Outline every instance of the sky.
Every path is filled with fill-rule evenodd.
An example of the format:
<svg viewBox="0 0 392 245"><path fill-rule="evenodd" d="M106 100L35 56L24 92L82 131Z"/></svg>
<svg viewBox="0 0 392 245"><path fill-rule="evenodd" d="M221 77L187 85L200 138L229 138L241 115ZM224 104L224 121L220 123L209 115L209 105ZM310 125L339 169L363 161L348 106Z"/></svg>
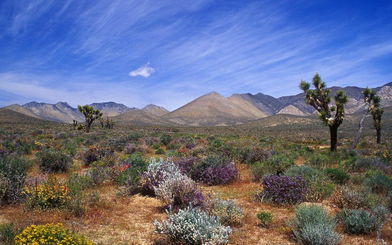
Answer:
<svg viewBox="0 0 392 245"><path fill-rule="evenodd" d="M235 93L264 93L276 97L300 93L298 85L301 80L310 81L315 73L319 73L328 86L347 86L376 87L392 81L392 1L388 0L338 0L158 0L63 0L0 0L0 106L33 101L52 103L64 100L73 106L98 102L112 101L139 108L149 104L156 104L172 110L208 92L215 91L227 97Z"/></svg>

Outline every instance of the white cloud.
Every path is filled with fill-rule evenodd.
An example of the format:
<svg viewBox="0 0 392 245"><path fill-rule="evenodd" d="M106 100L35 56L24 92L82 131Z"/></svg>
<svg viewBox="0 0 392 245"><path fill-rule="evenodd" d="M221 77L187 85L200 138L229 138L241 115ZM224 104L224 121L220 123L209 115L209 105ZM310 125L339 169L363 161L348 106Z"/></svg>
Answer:
<svg viewBox="0 0 392 245"><path fill-rule="evenodd" d="M146 77L144 78L151 76L151 74L155 72L155 69L148 64L147 64L143 66L138 68L137 69L130 72L129 75L130 76L134 77L139 76Z"/></svg>

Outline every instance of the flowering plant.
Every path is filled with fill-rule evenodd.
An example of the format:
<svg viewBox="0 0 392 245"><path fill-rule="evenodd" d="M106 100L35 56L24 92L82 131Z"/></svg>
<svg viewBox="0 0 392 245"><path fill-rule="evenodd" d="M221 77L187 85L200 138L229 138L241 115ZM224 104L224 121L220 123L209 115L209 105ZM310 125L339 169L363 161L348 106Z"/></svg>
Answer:
<svg viewBox="0 0 392 245"><path fill-rule="evenodd" d="M44 225L32 225L24 229L20 234L15 237L15 241L16 245L59 245L57 244L66 245L93 245L93 243L84 237L76 234L64 228L63 224L48 224Z"/></svg>

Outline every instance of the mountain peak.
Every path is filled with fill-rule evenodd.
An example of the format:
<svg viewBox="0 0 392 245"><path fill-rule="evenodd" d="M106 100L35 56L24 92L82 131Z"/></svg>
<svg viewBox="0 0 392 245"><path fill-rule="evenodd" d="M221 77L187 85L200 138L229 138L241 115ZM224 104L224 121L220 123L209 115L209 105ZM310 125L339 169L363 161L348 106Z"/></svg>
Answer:
<svg viewBox="0 0 392 245"><path fill-rule="evenodd" d="M148 104L150 105L147 105L141 110L147 112L156 116L160 116L159 117L165 114L169 113L169 111L163 107L152 104Z"/></svg>

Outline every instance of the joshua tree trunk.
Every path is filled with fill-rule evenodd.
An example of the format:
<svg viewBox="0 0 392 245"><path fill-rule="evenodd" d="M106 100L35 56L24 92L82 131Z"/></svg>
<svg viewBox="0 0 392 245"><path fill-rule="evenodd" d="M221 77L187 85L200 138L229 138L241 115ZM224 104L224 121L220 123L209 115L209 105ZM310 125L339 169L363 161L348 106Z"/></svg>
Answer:
<svg viewBox="0 0 392 245"><path fill-rule="evenodd" d="M334 152L337 150L337 135L338 127L334 125L330 126L329 125L330 133L330 149L333 153Z"/></svg>
<svg viewBox="0 0 392 245"><path fill-rule="evenodd" d="M368 115L369 111L370 110L366 109L363 114L361 119L359 123L359 128L356 136L353 142L352 148L355 149L357 145L359 142L360 138L362 134L363 129L366 116Z"/></svg>
<svg viewBox="0 0 392 245"><path fill-rule="evenodd" d="M381 142L381 128L377 128L376 131L377 140L377 144L380 144Z"/></svg>

